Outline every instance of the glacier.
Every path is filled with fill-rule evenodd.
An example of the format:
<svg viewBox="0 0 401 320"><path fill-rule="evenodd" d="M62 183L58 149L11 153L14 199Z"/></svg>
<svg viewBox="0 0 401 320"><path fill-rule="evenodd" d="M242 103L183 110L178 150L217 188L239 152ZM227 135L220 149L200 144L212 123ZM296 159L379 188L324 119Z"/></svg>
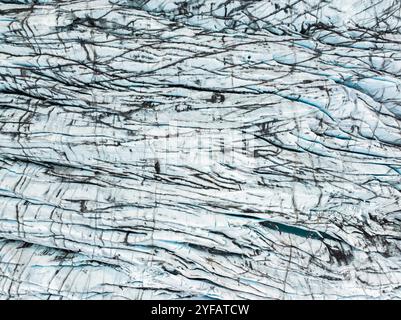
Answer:
<svg viewBox="0 0 401 320"><path fill-rule="evenodd" d="M148 0L0 0L0 299L388 299L401 299L401 2L397 0L273 0L250 1L242 0Z"/></svg>

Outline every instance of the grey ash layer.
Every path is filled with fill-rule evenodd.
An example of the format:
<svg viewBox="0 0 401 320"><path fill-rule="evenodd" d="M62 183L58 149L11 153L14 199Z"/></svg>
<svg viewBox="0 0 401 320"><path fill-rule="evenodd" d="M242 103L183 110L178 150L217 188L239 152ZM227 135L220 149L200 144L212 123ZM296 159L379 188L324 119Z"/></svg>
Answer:
<svg viewBox="0 0 401 320"><path fill-rule="evenodd" d="M4 299L163 299L186 298L237 299L306 299L401 298L401 130L401 2L396 0L319 1L315 0L229 1L200 0L182 1L65 0L0 0L0 297Z"/></svg>

